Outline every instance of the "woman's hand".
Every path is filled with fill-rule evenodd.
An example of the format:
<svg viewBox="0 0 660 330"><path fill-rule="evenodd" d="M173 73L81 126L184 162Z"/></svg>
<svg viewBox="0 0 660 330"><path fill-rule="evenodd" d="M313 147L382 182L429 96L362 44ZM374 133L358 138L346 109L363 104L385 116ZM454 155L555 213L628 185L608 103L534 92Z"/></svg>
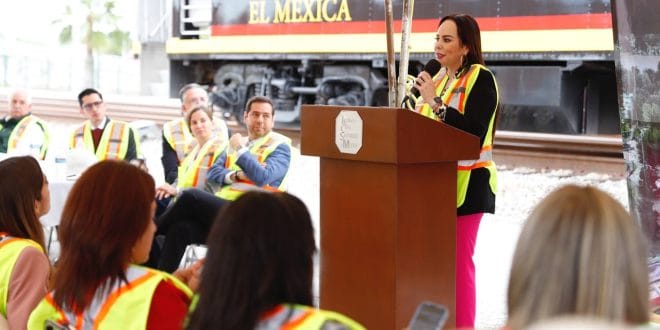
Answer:
<svg viewBox="0 0 660 330"><path fill-rule="evenodd" d="M436 95L435 94L435 83L429 73L423 70L417 77L415 81L414 87L420 92L420 95L426 103L430 103Z"/></svg>
<svg viewBox="0 0 660 330"><path fill-rule="evenodd" d="M156 189L156 198L159 200L170 197L176 195L177 191L174 187L166 183Z"/></svg>
<svg viewBox="0 0 660 330"><path fill-rule="evenodd" d="M201 259L193 263L190 267L183 269L179 269L175 271L172 275L187 285L193 292L197 291L201 278L201 273L205 260L206 259Z"/></svg>

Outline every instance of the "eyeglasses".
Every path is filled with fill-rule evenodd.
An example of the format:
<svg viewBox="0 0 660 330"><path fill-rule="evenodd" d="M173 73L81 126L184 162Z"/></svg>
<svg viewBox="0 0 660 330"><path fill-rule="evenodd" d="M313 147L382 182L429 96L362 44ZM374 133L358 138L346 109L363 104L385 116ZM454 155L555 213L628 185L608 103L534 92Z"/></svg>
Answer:
<svg viewBox="0 0 660 330"><path fill-rule="evenodd" d="M101 99L100 101L96 101L91 103L85 104L82 107L84 110L89 111L96 107L100 107L99 106L104 103L103 102Z"/></svg>

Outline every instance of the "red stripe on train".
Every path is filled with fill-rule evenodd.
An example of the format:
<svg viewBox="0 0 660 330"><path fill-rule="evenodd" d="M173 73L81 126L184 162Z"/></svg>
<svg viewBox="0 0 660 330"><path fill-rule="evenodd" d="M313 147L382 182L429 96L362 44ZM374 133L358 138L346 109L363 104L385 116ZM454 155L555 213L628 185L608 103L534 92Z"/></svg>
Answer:
<svg viewBox="0 0 660 330"><path fill-rule="evenodd" d="M340 34L363 33L385 33L385 26L384 21L352 21L354 22L293 23L216 25L212 25L212 35L216 36L227 35L266 35L289 34ZM612 16L608 13L600 14L581 14L559 15L527 16L499 17L481 17L477 18L482 31L502 31L535 30L578 29L597 29L612 28ZM414 21L413 32L432 32L436 31L438 21L434 19L419 19ZM401 31L401 21L394 21L394 31Z"/></svg>

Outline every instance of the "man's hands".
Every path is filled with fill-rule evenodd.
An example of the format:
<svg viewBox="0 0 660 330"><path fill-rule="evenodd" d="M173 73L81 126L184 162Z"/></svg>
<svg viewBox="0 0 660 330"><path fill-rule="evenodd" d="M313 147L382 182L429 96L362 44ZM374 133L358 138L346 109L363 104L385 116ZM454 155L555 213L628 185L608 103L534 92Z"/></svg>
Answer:
<svg viewBox="0 0 660 330"><path fill-rule="evenodd" d="M231 148L237 151L241 148L246 145L248 141L248 137L247 136L243 137L240 133L236 133L231 136L229 140L229 144Z"/></svg>

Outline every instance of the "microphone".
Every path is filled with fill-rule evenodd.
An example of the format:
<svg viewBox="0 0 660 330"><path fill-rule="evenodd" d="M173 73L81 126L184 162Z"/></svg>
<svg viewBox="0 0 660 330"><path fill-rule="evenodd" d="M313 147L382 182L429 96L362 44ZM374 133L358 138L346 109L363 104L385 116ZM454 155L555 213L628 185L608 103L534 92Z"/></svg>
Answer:
<svg viewBox="0 0 660 330"><path fill-rule="evenodd" d="M423 71L426 71L432 77L436 75L439 72L441 68L441 64L436 59L432 59L424 66ZM415 96L415 98L419 97L420 93L417 89L416 87L412 87L411 90L411 94Z"/></svg>

